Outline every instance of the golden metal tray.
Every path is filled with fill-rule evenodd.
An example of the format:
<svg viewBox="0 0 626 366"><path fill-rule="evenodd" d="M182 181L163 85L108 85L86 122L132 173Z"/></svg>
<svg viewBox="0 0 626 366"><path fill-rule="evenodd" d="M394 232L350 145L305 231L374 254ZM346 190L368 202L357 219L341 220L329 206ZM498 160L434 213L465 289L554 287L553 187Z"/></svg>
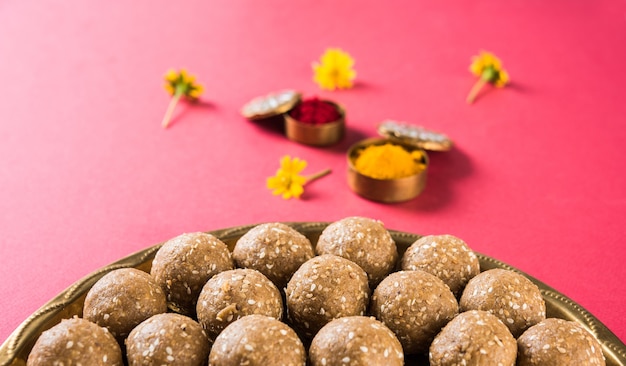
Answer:
<svg viewBox="0 0 626 366"><path fill-rule="evenodd" d="M75 315L82 316L83 303L87 292L95 282L107 273L113 270L126 267L134 267L146 271L150 270L152 260L161 245L159 244L126 257L83 278L61 293L38 310L22 323L7 339L0 347L0 366L17 365L25 365L29 353L40 334L64 319ZM626 345L622 342L594 316L573 301L552 288L514 268L497 260L477 253L482 271L495 268L502 268L515 271L526 276L539 287L546 303L548 317L556 317L579 322L597 337L601 344L608 366L626 366ZM248 225L212 231L210 233L221 239L232 249L238 238L256 225ZM315 244L321 232L328 224L324 222L286 222L305 235ZM391 230L390 231L401 253L421 235Z"/></svg>

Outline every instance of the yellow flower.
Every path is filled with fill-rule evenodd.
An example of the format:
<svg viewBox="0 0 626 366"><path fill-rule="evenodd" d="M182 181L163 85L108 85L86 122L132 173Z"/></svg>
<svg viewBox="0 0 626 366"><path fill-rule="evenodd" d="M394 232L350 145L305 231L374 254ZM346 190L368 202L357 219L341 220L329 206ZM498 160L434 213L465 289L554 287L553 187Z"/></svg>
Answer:
<svg viewBox="0 0 626 366"><path fill-rule="evenodd" d="M180 98L183 97L190 101L194 101L197 100L203 91L203 86L195 81L195 76L189 74L185 69L181 69L180 71L170 70L166 73L165 78L166 82L164 86L166 90L172 97L162 123L162 127L166 128L169 124L173 112Z"/></svg>
<svg viewBox="0 0 626 366"><path fill-rule="evenodd" d="M502 67L502 63L500 59L490 52L481 51L479 55L472 58L472 62L469 69L473 74L479 77L479 79L472 88L467 98L467 103L472 103L484 85L490 83L499 88L504 87L509 81L509 75Z"/></svg>
<svg viewBox="0 0 626 366"><path fill-rule="evenodd" d="M337 48L328 48L319 60L322 62L314 62L312 66L314 71L314 75L313 79L321 89L331 90L352 88L354 80L356 76L356 72L353 68L355 61L347 52Z"/></svg>
<svg viewBox="0 0 626 366"><path fill-rule="evenodd" d="M304 191L304 186L308 183L330 173L329 169L323 171L314 175L308 176L303 176L299 174L306 168L307 162L298 158L292 158L288 155L281 158L280 167L277 171L275 176L267 178L266 183L267 188L271 190L273 195L282 195L283 199L300 198Z"/></svg>

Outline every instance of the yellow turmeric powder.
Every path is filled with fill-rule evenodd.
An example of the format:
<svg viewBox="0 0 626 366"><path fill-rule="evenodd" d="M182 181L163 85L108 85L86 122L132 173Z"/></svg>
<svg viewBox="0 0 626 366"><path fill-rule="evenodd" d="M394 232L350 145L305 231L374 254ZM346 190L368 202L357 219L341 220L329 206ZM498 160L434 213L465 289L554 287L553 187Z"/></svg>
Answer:
<svg viewBox="0 0 626 366"><path fill-rule="evenodd" d="M406 177L417 174L425 168L423 151L417 150L410 152L398 145L387 143L382 145L370 145L362 150L355 160L355 167L357 171L366 176L377 179L394 179Z"/></svg>

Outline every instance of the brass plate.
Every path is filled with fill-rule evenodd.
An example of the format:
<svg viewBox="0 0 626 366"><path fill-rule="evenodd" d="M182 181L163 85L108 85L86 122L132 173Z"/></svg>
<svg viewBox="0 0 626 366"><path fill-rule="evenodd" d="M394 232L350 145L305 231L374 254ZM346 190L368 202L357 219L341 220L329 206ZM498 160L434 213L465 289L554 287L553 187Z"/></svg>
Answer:
<svg viewBox="0 0 626 366"><path fill-rule="evenodd" d="M17 365L25 365L29 353L40 334L58 323L63 319L75 315L82 316L82 306L87 292L95 282L107 273L113 270L126 267L134 267L146 271L150 270L152 260L161 245L161 243L126 257L83 278L61 293L34 313L17 328L0 347L0 366ZM597 337L601 344L608 366L626 366L626 346L604 325L599 320L573 301L547 285L500 261L477 253L482 271L495 268L501 268L515 271L527 277L539 287L546 302L547 317L556 317L578 322ZM218 230L209 232L222 240L232 249L238 238L256 225L249 225ZM324 222L286 222L305 235L315 244L321 232L328 224ZM416 240L420 238L420 235L390 230L401 254Z"/></svg>

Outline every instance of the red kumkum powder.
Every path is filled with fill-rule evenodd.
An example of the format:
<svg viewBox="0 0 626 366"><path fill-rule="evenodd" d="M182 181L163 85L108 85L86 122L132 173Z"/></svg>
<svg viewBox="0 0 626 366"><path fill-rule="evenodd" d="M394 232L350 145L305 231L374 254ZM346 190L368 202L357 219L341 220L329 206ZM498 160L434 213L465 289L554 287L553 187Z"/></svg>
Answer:
<svg viewBox="0 0 626 366"><path fill-rule="evenodd" d="M311 98L305 99L292 110L288 113L291 117L300 122L312 124L323 124L333 122L337 120L342 116L334 105L315 97Z"/></svg>

